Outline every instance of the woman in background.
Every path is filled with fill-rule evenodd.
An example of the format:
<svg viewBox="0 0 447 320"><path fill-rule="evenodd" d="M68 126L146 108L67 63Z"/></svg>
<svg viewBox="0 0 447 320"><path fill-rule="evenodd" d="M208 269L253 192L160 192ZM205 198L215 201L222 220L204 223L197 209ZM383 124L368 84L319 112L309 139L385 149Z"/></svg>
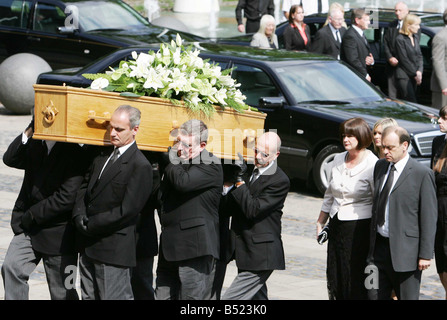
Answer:
<svg viewBox="0 0 447 320"><path fill-rule="evenodd" d="M373 129L374 149L375 153L379 159L384 158L383 149L382 151L381 144L381 139L382 133L385 128L389 126L396 126L398 125L396 121L392 118L382 118L377 121L374 125Z"/></svg>
<svg viewBox="0 0 447 320"><path fill-rule="evenodd" d="M275 35L276 26L274 17L270 15L263 15L260 21L260 27L258 31L254 34L251 41L250 46L263 48L267 48L278 49L278 41L276 33Z"/></svg>
<svg viewBox="0 0 447 320"><path fill-rule="evenodd" d="M285 29L283 34L284 44L286 50L293 50L298 51L307 50L310 46L311 40L310 29L304 22L304 11L302 5L292 5L289 12L289 25Z"/></svg>
<svg viewBox="0 0 447 320"><path fill-rule="evenodd" d="M397 86L399 97L401 99L413 102L417 102L416 95L416 87L421 84L422 80L423 62L422 54L418 39L419 38L413 36L417 34L420 28L421 19L417 16L412 14L409 14L404 18L402 27L395 39L396 57L400 63L397 65L395 74L397 81Z"/></svg>
<svg viewBox="0 0 447 320"><path fill-rule="evenodd" d="M446 293L446 300L447 298L447 254L446 234L447 212L447 146L446 142L447 124L447 106L445 106L439 110L439 117L438 121L440 130L443 134L434 138L432 146L432 167L434 171L437 189L438 215L437 227L435 239L435 257L436 269L442 284Z"/></svg>
<svg viewBox="0 0 447 320"><path fill-rule="evenodd" d="M325 193L321 210L317 223L317 236L330 217L329 235L327 253L327 285L330 300L340 300L367 299L367 292L364 284L365 276L366 260L369 248L369 232L372 210L374 188L373 183L373 173L375 164L378 159L368 148L372 142L372 132L366 121L361 118L352 118L343 122L340 127L340 131L343 145L346 151L336 155L332 163L329 179L329 185Z"/></svg>

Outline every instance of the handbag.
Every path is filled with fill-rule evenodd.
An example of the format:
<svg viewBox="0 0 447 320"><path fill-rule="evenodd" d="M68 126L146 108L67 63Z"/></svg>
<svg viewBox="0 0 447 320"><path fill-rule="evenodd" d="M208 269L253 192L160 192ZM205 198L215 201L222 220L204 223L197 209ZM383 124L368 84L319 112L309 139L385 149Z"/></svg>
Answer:
<svg viewBox="0 0 447 320"><path fill-rule="evenodd" d="M317 242L318 240L318 244L322 245L324 243L328 240L329 234L329 221L323 228L318 235Z"/></svg>

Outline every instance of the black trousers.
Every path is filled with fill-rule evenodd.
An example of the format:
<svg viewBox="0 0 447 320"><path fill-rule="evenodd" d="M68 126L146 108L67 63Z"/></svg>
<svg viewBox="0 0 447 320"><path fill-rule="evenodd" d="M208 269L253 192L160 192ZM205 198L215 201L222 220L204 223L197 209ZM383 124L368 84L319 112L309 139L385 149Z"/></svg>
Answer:
<svg viewBox="0 0 447 320"><path fill-rule="evenodd" d="M246 28L246 33L254 33L258 31L260 26L260 20L255 20L247 19L246 24L245 30Z"/></svg>
<svg viewBox="0 0 447 320"><path fill-rule="evenodd" d="M374 263L378 269L379 275L379 283L376 300L387 300L391 299L391 293L394 288L396 295L399 300L418 300L419 298L420 287L422 271L417 269L409 272L396 272L393 268L391 258L389 239L377 234L374 253ZM374 299L371 296L370 299Z"/></svg>

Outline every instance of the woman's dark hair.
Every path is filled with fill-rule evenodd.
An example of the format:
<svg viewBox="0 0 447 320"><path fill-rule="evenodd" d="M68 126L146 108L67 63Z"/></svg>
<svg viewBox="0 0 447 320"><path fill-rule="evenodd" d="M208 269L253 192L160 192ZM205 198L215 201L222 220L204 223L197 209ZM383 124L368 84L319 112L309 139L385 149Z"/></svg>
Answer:
<svg viewBox="0 0 447 320"><path fill-rule="evenodd" d="M288 20L289 24L293 24L294 22L292 15L299 9L297 8L301 8L304 12L303 6L298 4L294 5L292 5L289 11L289 13Z"/></svg>
<svg viewBox="0 0 447 320"><path fill-rule="evenodd" d="M343 135L353 135L358 141L357 151L368 147L372 144L373 140L373 135L371 129L365 120L357 117L358 118L351 118L344 121L340 126L340 136L343 141Z"/></svg>

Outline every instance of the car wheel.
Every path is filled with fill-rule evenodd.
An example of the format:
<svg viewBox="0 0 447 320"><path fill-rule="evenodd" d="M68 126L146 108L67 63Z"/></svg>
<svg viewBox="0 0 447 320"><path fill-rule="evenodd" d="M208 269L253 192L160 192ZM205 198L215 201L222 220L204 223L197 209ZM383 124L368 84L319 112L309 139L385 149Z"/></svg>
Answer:
<svg viewBox="0 0 447 320"><path fill-rule="evenodd" d="M318 191L322 194L324 194L327 188L329 183L328 179L329 175L330 165L334 158L337 154L344 151L340 145L331 144L325 147L320 151L315 159L313 167L313 177L314 183Z"/></svg>

